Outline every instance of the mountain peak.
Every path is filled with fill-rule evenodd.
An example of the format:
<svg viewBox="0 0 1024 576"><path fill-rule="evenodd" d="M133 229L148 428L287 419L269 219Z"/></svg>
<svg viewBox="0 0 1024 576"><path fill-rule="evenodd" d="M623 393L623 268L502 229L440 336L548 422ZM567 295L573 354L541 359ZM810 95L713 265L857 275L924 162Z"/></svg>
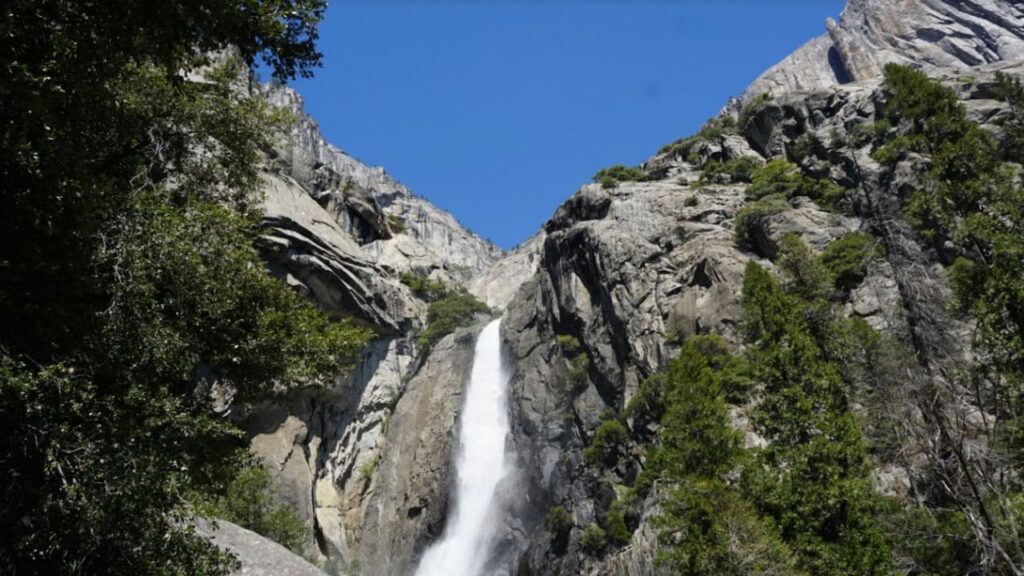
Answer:
<svg viewBox="0 0 1024 576"><path fill-rule="evenodd" d="M1010 0L850 0L838 22L830 18L826 22L826 33L812 40L764 73L749 86L743 96L744 100L765 93L776 95L791 92L820 90L836 85L879 77L885 64L892 62L916 65L932 73L967 68L983 64L1024 59L1024 5Z"/></svg>

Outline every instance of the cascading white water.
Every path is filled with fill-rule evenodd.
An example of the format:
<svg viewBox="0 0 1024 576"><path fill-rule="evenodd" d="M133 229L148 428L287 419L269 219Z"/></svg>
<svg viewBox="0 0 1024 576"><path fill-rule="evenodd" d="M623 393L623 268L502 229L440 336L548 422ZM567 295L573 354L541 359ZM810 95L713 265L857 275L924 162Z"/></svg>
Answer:
<svg viewBox="0 0 1024 576"><path fill-rule="evenodd" d="M484 567L494 535L495 493L497 485L506 474L505 441L509 428L506 399L507 376L501 365L500 320L495 320L486 326L477 338L470 381L466 393L459 432L459 446L456 463L457 483L454 499L454 508L441 539L426 551L415 576L479 576Z"/></svg>

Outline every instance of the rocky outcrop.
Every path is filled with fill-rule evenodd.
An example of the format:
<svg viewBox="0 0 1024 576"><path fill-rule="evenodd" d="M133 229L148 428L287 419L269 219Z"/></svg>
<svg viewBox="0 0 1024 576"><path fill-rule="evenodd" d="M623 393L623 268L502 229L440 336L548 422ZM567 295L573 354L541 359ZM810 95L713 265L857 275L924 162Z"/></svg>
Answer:
<svg viewBox="0 0 1024 576"><path fill-rule="evenodd" d="M503 255L502 250L463 227L452 215L413 193L386 173L383 168L367 166L326 141L314 121L303 112L301 99L295 91L285 87L265 87L269 102L293 112L299 120L289 133L278 139L272 165L293 179L313 198L324 207L343 230L363 247L368 259L384 269L401 272L412 269L429 273L452 284L463 284L473 276L482 272Z"/></svg>
<svg viewBox="0 0 1024 576"><path fill-rule="evenodd" d="M878 76L886 61L911 62L940 71L962 92L972 117L991 124L1004 110L985 87L994 68L1020 74L1024 48L1021 6L1004 0L852 0L839 22L753 83L746 95L775 94L750 110L744 128L694 142L684 154L670 150L644 163L649 182L623 182L611 189L588 184L566 201L538 234L507 255L461 227L451 215L414 196L380 169L367 167L324 141L315 124L303 115L293 133L280 142L266 173L267 259L274 270L331 314L356 314L383 334L366 352L356 372L318 392L305 391L255 409L248 420L254 448L274 471L281 493L310 525L310 553L342 573L407 574L431 539L441 533L448 505L452 449L463 387L471 365L475 330L463 330L437 344L428 356L418 355L411 335L422 322L425 306L397 281L399 273L415 270L463 287L506 314L501 328L512 370L510 397L513 433L508 443L518 456L518 473L502 485L510 505L494 565L495 572L520 576L558 574L656 575L654 518L658 509L657 490L635 512L640 521L630 543L601 557L586 555L579 544L584 528L599 519L643 465L639 456L610 471L595 471L582 456L606 408L621 410L645 378L665 368L683 338L713 331L739 345L740 295L744 267L751 258L765 265L784 232L798 233L814 251L852 230L872 234L887 248L842 308L910 344L923 362L942 364L964 349L965 328L944 315L945 276L936 252L919 244L899 212L898 194L912 183L916 168L908 164L890 180L871 157L867 132L884 104ZM780 155L800 164L806 173L828 178L851 190L844 215L829 211L804 197L761 220L752 250L738 249L733 235L737 214L747 203L744 186L722 177L700 182L701 165L746 156L759 163ZM544 516L555 505L571 510L574 527L565 543L554 543L544 529ZM292 91L274 88L267 95L279 104L301 112L301 102ZM797 142L810 133L816 143L811 154ZM886 470L894 479L906 471ZM579 352L565 348L578 340Z"/></svg>
<svg viewBox="0 0 1024 576"><path fill-rule="evenodd" d="M462 329L438 342L424 364L410 381L388 422L382 450L377 465L380 472L365 478L369 494L360 540L359 562L376 576L404 576L412 567L429 542L441 533L445 522L453 470L452 463L457 429L456 424L462 404L463 391L472 367L475 340L481 326L471 329Z"/></svg>
<svg viewBox="0 0 1024 576"><path fill-rule="evenodd" d="M765 93L775 96L790 92L812 92L851 82L877 78L885 64L891 62L918 65L933 73L965 70L971 67L1000 61L1017 62L1024 59L1024 6L1012 0L850 0L838 23L830 19L826 23L827 33L813 40L764 73L747 88L743 99L747 100Z"/></svg>
<svg viewBox="0 0 1024 576"><path fill-rule="evenodd" d="M484 272L474 277L468 285L468 290L488 306L500 309L504 309L524 282L533 277L537 270L546 236L545 232L541 231L507 254Z"/></svg>
<svg viewBox="0 0 1024 576"><path fill-rule="evenodd" d="M287 176L268 174L264 177L265 186L264 217L267 228L263 244L265 257L273 271L284 277L289 284L298 288L327 312L336 317L356 316L388 334L397 334L410 328L423 312L406 288L372 261L362 249L296 181Z"/></svg>
<svg viewBox="0 0 1024 576"><path fill-rule="evenodd" d="M200 521L196 527L197 533L211 539L216 545L232 554L239 562L239 566L230 576L327 576L322 571L282 546L260 535L220 519L215 523Z"/></svg>
<svg viewBox="0 0 1024 576"><path fill-rule="evenodd" d="M718 333L739 345L740 294L745 263L753 258L768 268L773 264L764 258L786 233L796 233L816 252L850 231L874 235L886 254L870 262L866 279L852 291L844 309L903 341L939 374L963 359L969 337L966 327L944 312L948 291L940 254L920 242L903 218L899 198L919 170L911 165L897 170L894 179L871 157L871 136L865 136L885 104L878 78L810 94L786 94L758 106L741 132L694 140L684 154L669 150L644 164L651 182L622 182L610 190L593 184L585 186L561 206L546 226L537 271L509 301L502 327L514 367L511 380L514 443L519 459L522 497L505 532L515 544L502 560L519 575L590 574L656 574L650 519L656 498L637 508L643 520L628 545L602 557L586 556L578 545L584 527L602 518L622 485L629 485L641 460L602 473L585 464L583 454L606 407L621 411L644 378L665 368L679 340L695 334ZM808 198L794 197L783 209L762 219L763 246L748 252L737 247L734 234L737 212L747 204L744 184L699 182L699 166L710 160L723 161L744 156L759 162L778 155L799 164L806 173L827 177L849 189L843 214L824 209ZM949 81L961 94L972 117L984 123L1000 115L1000 104L989 100L987 86L995 65L971 70L977 79ZM563 549L557 549L542 526L545 513L557 504L572 512L575 527ZM577 339L588 362L581 380L563 348L563 335ZM1021 75L1022 65L999 64L1000 70ZM906 471L889 467L886 474L905 479ZM809 154L798 142L817 142Z"/></svg>
<svg viewBox="0 0 1024 576"><path fill-rule="evenodd" d="M366 166L325 141L315 123L303 113L301 98L287 87L262 87L269 102L293 112L298 120L287 134L278 134L262 174L265 233L260 247L269 268L332 317L355 317L378 333L351 374L246 410L234 410L249 433L252 449L271 471L280 498L310 526L306 552L335 573L343 573L358 564L366 514L385 447L388 424L416 366L427 362L421 372L433 374L432 384L449 386L456 400L462 388L456 375L454 343L442 343L434 348L431 358L452 354L437 360L424 359L415 347L415 333L424 326L427 306L399 282L402 272L426 273L453 286L463 286L502 255L502 251L464 228L450 214L419 198L380 169ZM458 406L445 404L435 407L453 419ZM408 482L410 493L423 489L416 479ZM397 520L386 518L372 525L392 526ZM443 522L442 511L424 515ZM413 391L428 386L413 383Z"/></svg>

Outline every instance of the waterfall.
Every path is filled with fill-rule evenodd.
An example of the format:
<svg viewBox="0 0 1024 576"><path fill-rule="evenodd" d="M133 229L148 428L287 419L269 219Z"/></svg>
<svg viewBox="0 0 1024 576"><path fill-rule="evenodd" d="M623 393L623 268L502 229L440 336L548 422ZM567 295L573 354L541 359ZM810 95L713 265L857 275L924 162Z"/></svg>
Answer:
<svg viewBox="0 0 1024 576"><path fill-rule="evenodd" d="M500 320L495 320L486 326L477 338L471 375L461 416L458 453L456 463L457 482L454 498L454 506L441 539L426 551L415 576L480 576L488 557L495 531L495 493L497 485L506 474L505 441L509 428L506 398L507 377L501 363Z"/></svg>

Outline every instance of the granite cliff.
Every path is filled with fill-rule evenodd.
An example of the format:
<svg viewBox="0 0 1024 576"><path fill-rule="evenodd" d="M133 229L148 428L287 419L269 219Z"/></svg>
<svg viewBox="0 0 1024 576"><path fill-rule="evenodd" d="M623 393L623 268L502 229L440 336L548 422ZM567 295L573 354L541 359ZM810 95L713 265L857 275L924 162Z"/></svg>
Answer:
<svg viewBox="0 0 1024 576"><path fill-rule="evenodd" d="M281 138L266 174L267 260L275 271L329 312L357 315L380 332L355 371L320 391L304 391L245 413L254 449L275 472L281 496L298 510L309 527L309 551L330 573L406 575L429 542L442 532L448 505L452 445L476 327L459 330L425 351L414 340L424 324L426 304L398 280L402 272L418 272L466 289L505 314L502 331L510 367L513 433L509 441L519 460L516 476L507 480L505 525L493 566L494 574L538 575L571 574L658 575L655 522L662 495L655 491L631 510L636 524L627 543L603 555L588 553L582 543L584 528L598 521L645 464L637 453L610 470L596 470L584 457L606 410L622 411L645 379L664 370L686 337L713 332L742 347L740 292L748 260L769 267L782 236L794 232L817 254L847 233L862 232L883 248L840 306L844 315L859 318L910 348L925 371L939 379L970 355L970 326L948 315L948 255L916 235L901 208L902 197L921 182L922 164L911 159L890 170L875 159L872 131L881 129L887 95L880 80L885 63L918 66L956 91L972 119L997 135L1008 106L992 96L995 73L1024 76L1024 7L1005 0L851 0L839 21L827 21L824 33L762 75L702 133L666 146L639 167L643 178L583 186L565 202L535 236L507 255L460 226L453 217L414 195L377 168L369 168L324 141L312 120L302 115L295 131ZM706 174L709 165L741 160L760 167L774 158L785 158L813 177L832 181L847 191L841 210L801 195L757 222L750 245L738 246L734 232L739 212L750 205L746 182ZM914 490L919 460L909 457L877 461L877 489L900 497ZM545 527L545 516L556 505L572 512L567 542L556 543ZM289 89L269 88L270 101L300 113L302 101ZM751 446L763 441L748 426L746 407L734 408L734 423Z"/></svg>

